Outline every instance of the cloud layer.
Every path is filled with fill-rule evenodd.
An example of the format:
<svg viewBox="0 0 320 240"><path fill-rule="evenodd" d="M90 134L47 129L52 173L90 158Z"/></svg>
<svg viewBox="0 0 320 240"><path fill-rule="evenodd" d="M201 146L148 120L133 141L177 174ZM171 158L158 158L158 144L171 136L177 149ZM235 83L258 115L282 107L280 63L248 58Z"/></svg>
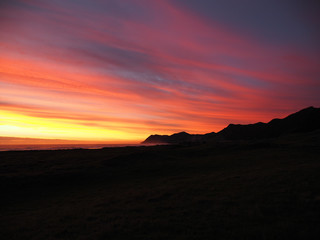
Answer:
<svg viewBox="0 0 320 240"><path fill-rule="evenodd" d="M310 105L320 105L320 82L319 49L317 45L311 46L319 36L311 31L305 38L284 41L275 34L272 40L263 36L258 22L255 29L243 30L247 23L239 23L208 16L203 12L189 8L192 2L156 0L104 1L52 1L23 0L4 3L0 11L0 117L0 134L8 136L113 140L139 140L154 132L165 134L181 131L201 133L219 130L229 123L248 123L258 121L267 121L274 117L282 116ZM300 16L296 22L287 23L284 18L282 25L296 32L301 28L313 29L313 23Z"/></svg>

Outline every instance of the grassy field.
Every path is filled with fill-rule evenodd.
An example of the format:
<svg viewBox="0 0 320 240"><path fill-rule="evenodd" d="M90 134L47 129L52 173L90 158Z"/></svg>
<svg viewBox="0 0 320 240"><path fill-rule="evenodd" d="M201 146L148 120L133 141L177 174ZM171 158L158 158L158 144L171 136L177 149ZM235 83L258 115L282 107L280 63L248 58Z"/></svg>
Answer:
<svg viewBox="0 0 320 240"><path fill-rule="evenodd" d="M0 152L0 185L1 189L0 208L0 239L170 239L318 239L320 232L320 148L318 136L303 136L260 142L206 144L194 146L168 146L109 148L98 150L81 150Z"/></svg>

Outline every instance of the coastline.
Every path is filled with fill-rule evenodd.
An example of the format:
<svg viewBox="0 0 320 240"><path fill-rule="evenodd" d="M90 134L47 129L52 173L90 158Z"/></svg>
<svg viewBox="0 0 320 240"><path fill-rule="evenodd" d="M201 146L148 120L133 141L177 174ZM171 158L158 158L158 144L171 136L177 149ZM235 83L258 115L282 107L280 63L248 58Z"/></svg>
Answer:
<svg viewBox="0 0 320 240"><path fill-rule="evenodd" d="M100 149L110 147L114 148L115 147L126 147L143 146L143 144L142 144L136 143L138 144L29 144L9 145L0 145L0 152L5 151L26 151L47 150L62 150L81 149Z"/></svg>
<svg viewBox="0 0 320 240"><path fill-rule="evenodd" d="M320 234L319 222L320 196L319 188L320 180L319 170L320 166L320 131L315 131L262 141L232 142L197 144L164 145L131 147L108 147L100 149L45 150L37 151L0 151L0 191L2 195L0 199L0 231L4 239L120 239L209 239L214 236L218 239L300 239L313 239Z"/></svg>

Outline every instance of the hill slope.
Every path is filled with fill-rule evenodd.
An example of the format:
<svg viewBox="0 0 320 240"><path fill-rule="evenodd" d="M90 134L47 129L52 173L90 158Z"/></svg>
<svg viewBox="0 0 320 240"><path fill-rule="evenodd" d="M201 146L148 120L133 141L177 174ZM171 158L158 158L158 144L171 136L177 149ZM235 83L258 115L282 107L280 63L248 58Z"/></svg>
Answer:
<svg viewBox="0 0 320 240"><path fill-rule="evenodd" d="M266 239L274 240L285 239L318 239L320 232L320 176L319 172L320 166L320 130L306 133L297 133L263 141L237 142L222 142L192 145L175 145L140 147L108 148L97 150L71 150L49 151L0 152L0 213L0 231L2 239L44 239L48 240L65 239L81 240L86 239L111 239L115 240L134 239L158 240L163 239L183 239L187 240L204 239L247 240Z"/></svg>
<svg viewBox="0 0 320 240"><path fill-rule="evenodd" d="M210 141L233 140L243 140L260 139L276 137L286 134L302 132L307 132L320 129L320 108L309 107L290 115L283 119L274 119L267 123L257 122L259 123L245 125L237 124L230 124L225 128L217 133L212 133L201 135L194 135L183 132L174 134L169 136L167 135L151 135L142 143L160 143L175 144L189 142L203 142Z"/></svg>

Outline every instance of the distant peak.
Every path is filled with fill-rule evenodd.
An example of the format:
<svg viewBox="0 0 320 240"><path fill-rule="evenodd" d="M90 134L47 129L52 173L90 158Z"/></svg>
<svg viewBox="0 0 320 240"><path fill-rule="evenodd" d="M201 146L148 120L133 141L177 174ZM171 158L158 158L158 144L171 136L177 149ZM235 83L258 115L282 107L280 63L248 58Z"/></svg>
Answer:
<svg viewBox="0 0 320 240"><path fill-rule="evenodd" d="M302 111L307 110L315 110L316 108L312 106L311 106L309 107L308 107L304 109L300 110Z"/></svg>
<svg viewBox="0 0 320 240"><path fill-rule="evenodd" d="M230 127L234 127L239 125L241 124L234 124L230 123L227 127L227 128Z"/></svg>
<svg viewBox="0 0 320 240"><path fill-rule="evenodd" d="M167 143L174 144L178 143L195 142L218 141L222 139L227 140L238 140L259 139L275 137L285 134L312 131L320 128L320 108L317 108L310 106L281 119L276 118L267 123L260 122L249 124L230 124L219 132L215 133L214 132L205 134L190 134L184 131L170 135L150 135L143 143Z"/></svg>
<svg viewBox="0 0 320 240"><path fill-rule="evenodd" d="M312 106L305 108L297 112L297 113L301 112L312 111L318 110L319 109Z"/></svg>
<svg viewBox="0 0 320 240"><path fill-rule="evenodd" d="M186 136L191 134L188 133L183 131L181 132L172 134L171 136Z"/></svg>

